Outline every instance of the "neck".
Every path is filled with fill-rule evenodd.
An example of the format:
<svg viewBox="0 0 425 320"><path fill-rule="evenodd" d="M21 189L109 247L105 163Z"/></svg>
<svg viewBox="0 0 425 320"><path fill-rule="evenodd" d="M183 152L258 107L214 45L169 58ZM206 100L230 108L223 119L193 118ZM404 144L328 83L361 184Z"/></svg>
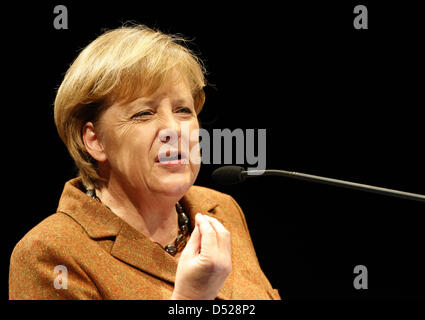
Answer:
<svg viewBox="0 0 425 320"><path fill-rule="evenodd" d="M168 196L150 192L147 190L137 190L133 188L123 186L115 181L110 180L98 190L96 190L96 194L104 204L110 208L112 212L118 216L135 229L154 241L159 243L164 246L172 242L177 235L178 231L177 214L175 206L177 202L182 196Z"/></svg>

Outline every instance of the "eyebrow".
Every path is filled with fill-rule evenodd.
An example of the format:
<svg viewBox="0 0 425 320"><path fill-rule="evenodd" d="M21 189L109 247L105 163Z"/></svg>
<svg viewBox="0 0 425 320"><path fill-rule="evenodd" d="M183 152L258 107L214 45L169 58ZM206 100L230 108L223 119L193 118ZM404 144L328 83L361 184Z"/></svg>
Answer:
<svg viewBox="0 0 425 320"><path fill-rule="evenodd" d="M175 104L181 104L185 105L189 104L193 104L192 101L193 103L193 99L179 98L181 99L178 99L172 102Z"/></svg>
<svg viewBox="0 0 425 320"><path fill-rule="evenodd" d="M146 105L151 107L155 107L156 103L157 104L155 100L151 99L147 99L143 97L132 102L130 105L133 108L135 108L141 105Z"/></svg>
<svg viewBox="0 0 425 320"><path fill-rule="evenodd" d="M148 106L154 108L158 107L157 106L157 101L153 99L148 99L143 97L138 99L136 100L138 101L133 101L130 105L131 109L136 108L141 105ZM193 105L193 99L183 98L179 98L177 99L172 101L173 104L184 105L188 106Z"/></svg>

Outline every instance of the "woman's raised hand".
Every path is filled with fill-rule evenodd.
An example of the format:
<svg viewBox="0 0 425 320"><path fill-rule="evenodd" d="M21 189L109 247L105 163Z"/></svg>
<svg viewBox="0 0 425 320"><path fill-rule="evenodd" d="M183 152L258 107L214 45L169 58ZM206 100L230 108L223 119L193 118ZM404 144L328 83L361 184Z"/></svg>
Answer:
<svg viewBox="0 0 425 320"><path fill-rule="evenodd" d="M217 219L204 215L198 213L195 218L195 227L187 244L180 257L176 274L175 287L171 299L179 299L202 300L215 299L219 291L232 269L231 252L231 243L230 234Z"/></svg>

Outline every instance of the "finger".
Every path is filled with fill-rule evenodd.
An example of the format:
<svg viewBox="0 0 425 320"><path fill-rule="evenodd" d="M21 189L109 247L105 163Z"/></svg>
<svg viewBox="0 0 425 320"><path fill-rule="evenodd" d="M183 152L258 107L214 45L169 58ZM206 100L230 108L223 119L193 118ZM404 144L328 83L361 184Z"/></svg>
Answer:
<svg viewBox="0 0 425 320"><path fill-rule="evenodd" d="M215 230L217 234L217 239L219 248L224 249L230 249L231 245L230 244L230 232L223 226L221 222L220 222L215 218L209 216L205 216Z"/></svg>
<svg viewBox="0 0 425 320"><path fill-rule="evenodd" d="M192 257L198 254L200 250L201 242L201 236L198 225L195 225L195 227L193 230L184 250L188 255L189 253Z"/></svg>
<svg viewBox="0 0 425 320"><path fill-rule="evenodd" d="M196 216L196 220L199 225L199 227L201 235L201 255L203 255L209 257L216 251L218 245L217 240L217 235L214 229L207 218L206 219L204 215L199 214Z"/></svg>
<svg viewBox="0 0 425 320"><path fill-rule="evenodd" d="M220 221L213 217L206 215L203 216L210 222L212 226L216 231L216 232L223 233L227 232L227 230Z"/></svg>

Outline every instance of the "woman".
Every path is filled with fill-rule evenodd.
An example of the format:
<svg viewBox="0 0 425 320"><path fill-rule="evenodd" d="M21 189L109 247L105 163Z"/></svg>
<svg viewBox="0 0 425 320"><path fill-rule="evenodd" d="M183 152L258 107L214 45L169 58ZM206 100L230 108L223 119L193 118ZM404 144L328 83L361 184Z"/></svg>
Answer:
<svg viewBox="0 0 425 320"><path fill-rule="evenodd" d="M55 122L59 133L79 169L79 177L66 182L56 213L47 218L34 228L16 245L11 258L9 284L9 299L280 299L277 290L273 289L259 266L242 211L232 197L213 190L193 185L200 168L199 141L183 134L183 126L191 132L200 129L197 117L203 106L205 81L203 65L177 38L142 26L120 28L104 33L82 51L66 73L55 100Z"/></svg>

